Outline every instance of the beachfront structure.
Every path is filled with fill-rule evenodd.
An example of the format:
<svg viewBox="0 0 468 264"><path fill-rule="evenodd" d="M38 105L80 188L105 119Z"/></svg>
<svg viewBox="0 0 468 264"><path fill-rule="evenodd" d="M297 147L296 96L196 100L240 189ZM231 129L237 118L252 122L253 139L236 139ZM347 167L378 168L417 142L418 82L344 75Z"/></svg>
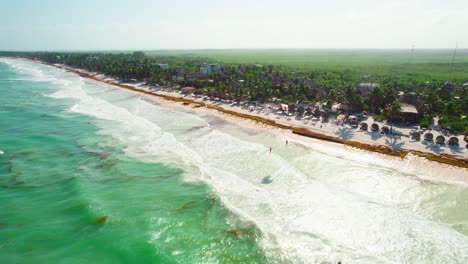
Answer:
<svg viewBox="0 0 468 264"><path fill-rule="evenodd" d="M410 104L400 103L401 110L400 111L400 117L402 121L402 122L407 123L414 124L419 122L420 120L420 116L418 111L415 106Z"/></svg>
<svg viewBox="0 0 468 264"><path fill-rule="evenodd" d="M169 64L165 63L152 63L151 65L156 68L161 69L167 69L169 68Z"/></svg>
<svg viewBox="0 0 468 264"><path fill-rule="evenodd" d="M202 73L203 74L208 75L209 73L216 72L220 72L221 70L221 66L218 64L202 64L198 66L198 72Z"/></svg>

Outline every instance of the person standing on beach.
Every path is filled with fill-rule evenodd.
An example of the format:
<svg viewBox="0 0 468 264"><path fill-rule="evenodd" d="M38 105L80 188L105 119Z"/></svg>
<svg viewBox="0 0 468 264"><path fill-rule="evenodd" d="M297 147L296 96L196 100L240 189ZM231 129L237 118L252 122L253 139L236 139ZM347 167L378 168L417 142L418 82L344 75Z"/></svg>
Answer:
<svg viewBox="0 0 468 264"><path fill-rule="evenodd" d="M288 140L286 140L286 147L288 144Z"/></svg>
<svg viewBox="0 0 468 264"><path fill-rule="evenodd" d="M269 148L270 154L272 151L272 147Z"/></svg>

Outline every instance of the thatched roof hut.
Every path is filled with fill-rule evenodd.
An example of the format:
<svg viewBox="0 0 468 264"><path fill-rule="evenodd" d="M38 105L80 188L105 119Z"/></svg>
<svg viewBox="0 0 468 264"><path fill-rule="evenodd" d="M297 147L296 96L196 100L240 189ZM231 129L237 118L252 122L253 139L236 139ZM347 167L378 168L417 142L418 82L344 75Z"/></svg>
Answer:
<svg viewBox="0 0 468 264"><path fill-rule="evenodd" d="M426 133L424 136L424 140L428 141L432 141L434 136L433 134L429 132L430 133Z"/></svg>
<svg viewBox="0 0 468 264"><path fill-rule="evenodd" d="M368 127L368 124L364 122L363 121L360 125L360 130L367 131Z"/></svg>
<svg viewBox="0 0 468 264"><path fill-rule="evenodd" d="M382 133L387 134L390 132L389 128L387 126L383 126L381 129L381 131Z"/></svg>
<svg viewBox="0 0 468 264"><path fill-rule="evenodd" d="M436 137L436 144L445 144L445 137L441 135L440 135Z"/></svg>
<svg viewBox="0 0 468 264"><path fill-rule="evenodd" d="M458 145L459 143L459 139L456 137L451 137L449 140L449 145L454 146Z"/></svg>
<svg viewBox="0 0 468 264"><path fill-rule="evenodd" d="M375 123L374 122L371 126L371 130L374 132L378 132L379 130L379 125Z"/></svg>
<svg viewBox="0 0 468 264"><path fill-rule="evenodd" d="M400 103L401 110L400 111L400 116L399 118L405 123L418 123L420 119L420 115L419 115L418 111L414 105L404 103Z"/></svg>

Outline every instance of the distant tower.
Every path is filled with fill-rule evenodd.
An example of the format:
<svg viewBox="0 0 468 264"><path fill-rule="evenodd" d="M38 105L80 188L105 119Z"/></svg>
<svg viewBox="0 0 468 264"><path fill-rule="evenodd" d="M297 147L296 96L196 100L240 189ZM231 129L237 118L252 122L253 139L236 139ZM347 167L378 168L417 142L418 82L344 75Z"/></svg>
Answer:
<svg viewBox="0 0 468 264"><path fill-rule="evenodd" d="M413 59L415 48L415 46L413 42L411 49L410 57L408 63L409 64L411 64Z"/></svg>
<svg viewBox="0 0 468 264"><path fill-rule="evenodd" d="M450 72L452 76L453 73L453 69L456 56L458 46L458 42L456 42L456 44L453 54L451 62Z"/></svg>

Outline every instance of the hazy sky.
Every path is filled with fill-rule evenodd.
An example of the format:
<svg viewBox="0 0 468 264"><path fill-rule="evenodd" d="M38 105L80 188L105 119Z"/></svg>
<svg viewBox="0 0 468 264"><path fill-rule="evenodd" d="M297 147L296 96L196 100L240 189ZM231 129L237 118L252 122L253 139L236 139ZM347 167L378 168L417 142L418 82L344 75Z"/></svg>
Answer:
<svg viewBox="0 0 468 264"><path fill-rule="evenodd" d="M183 0L77 0L0 0L0 50L65 50L150 49L201 49L226 48L410 48L413 43L418 48L454 48L456 41L460 48L468 48L468 0L415 0L399 1L353 0L349 1L339 0L200 0L193 1Z"/></svg>

